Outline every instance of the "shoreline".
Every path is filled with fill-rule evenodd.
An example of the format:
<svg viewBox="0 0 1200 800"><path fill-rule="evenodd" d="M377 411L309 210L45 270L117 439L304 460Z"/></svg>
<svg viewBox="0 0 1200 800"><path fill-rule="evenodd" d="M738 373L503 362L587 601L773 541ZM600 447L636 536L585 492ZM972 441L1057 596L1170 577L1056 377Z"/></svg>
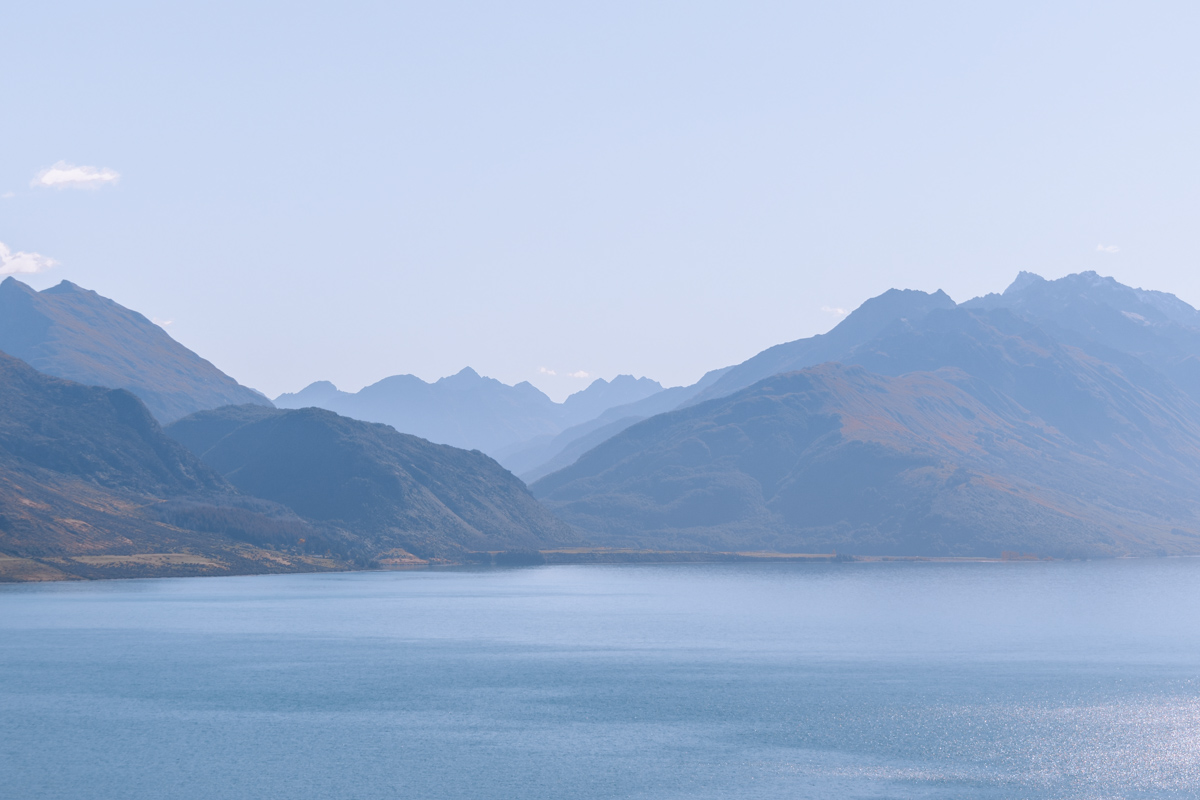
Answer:
<svg viewBox="0 0 1200 800"><path fill-rule="evenodd" d="M60 556L48 558L29 558L0 555L0 583L12 584L179 577L228 577L238 575L309 574L337 572L380 572L463 567L506 567L615 564L776 563L1025 563L1076 559L1059 559L1024 554L999 557L980 556L854 555L832 553L783 553L764 551L700 551L578 547L524 551L468 551L461 560L408 558L383 560L373 568L355 568L330 560L308 558L291 561L281 558L267 569L255 570L234 567L221 561L219 557L192 553L147 553L118 555Z"/></svg>

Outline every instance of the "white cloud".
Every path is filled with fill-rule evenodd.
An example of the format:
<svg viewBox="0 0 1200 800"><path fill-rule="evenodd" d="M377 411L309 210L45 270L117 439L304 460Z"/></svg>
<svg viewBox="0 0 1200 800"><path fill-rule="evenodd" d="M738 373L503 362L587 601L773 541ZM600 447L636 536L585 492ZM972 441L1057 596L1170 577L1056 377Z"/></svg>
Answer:
<svg viewBox="0 0 1200 800"><path fill-rule="evenodd" d="M165 328L169 326L173 323L173 320L165 320L161 319L154 317L156 318L152 318L152 322L157 325L161 327Z"/></svg>
<svg viewBox="0 0 1200 800"><path fill-rule="evenodd" d="M0 195L0 198L5 199L10 199L16 196L14 192L10 191Z"/></svg>
<svg viewBox="0 0 1200 800"><path fill-rule="evenodd" d="M849 312L844 309L836 307L822 306L821 311L839 316L846 316Z"/></svg>
<svg viewBox="0 0 1200 800"><path fill-rule="evenodd" d="M589 373L581 370L569 374L570 377L583 379L589 377Z"/></svg>
<svg viewBox="0 0 1200 800"><path fill-rule="evenodd" d="M542 374L553 376L557 375L556 371L552 369L549 369L543 366L540 366L538 372Z"/></svg>
<svg viewBox="0 0 1200 800"><path fill-rule="evenodd" d="M1119 252L1120 248L1115 245L1108 245L1098 244L1096 247L1096 251L1108 254L1113 254Z"/></svg>
<svg viewBox="0 0 1200 800"><path fill-rule="evenodd" d="M0 241L0 275L27 274L40 273L57 265L57 261L37 253L23 252L12 253L8 246Z"/></svg>
<svg viewBox="0 0 1200 800"><path fill-rule="evenodd" d="M114 169L89 166L76 166L61 160L50 167L39 172L31 182L31 186L55 188L82 188L93 189L118 182L120 175Z"/></svg>

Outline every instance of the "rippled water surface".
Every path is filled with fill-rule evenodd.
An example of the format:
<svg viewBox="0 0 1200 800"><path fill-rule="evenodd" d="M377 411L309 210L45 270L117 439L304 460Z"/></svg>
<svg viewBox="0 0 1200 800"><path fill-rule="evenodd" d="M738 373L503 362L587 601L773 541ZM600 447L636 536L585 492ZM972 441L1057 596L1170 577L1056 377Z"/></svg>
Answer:
<svg viewBox="0 0 1200 800"><path fill-rule="evenodd" d="M0 587L0 794L16 798L355 798L1190 798L1200 796L1200 560L1154 560L1075 563L599 566L163 580Z"/></svg>

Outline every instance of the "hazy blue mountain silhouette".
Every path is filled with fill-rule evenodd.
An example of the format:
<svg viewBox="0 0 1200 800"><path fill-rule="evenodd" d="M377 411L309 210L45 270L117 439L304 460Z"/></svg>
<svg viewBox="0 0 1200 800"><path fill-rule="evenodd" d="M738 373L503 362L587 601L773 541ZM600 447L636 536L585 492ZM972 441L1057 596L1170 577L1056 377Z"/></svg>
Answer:
<svg viewBox="0 0 1200 800"><path fill-rule="evenodd" d="M631 375L619 375L610 382L603 379L596 379L584 389L569 396L562 404L562 424L569 427L594 419L614 407L627 405L660 394L664 389L659 382L645 377L635 378Z"/></svg>
<svg viewBox="0 0 1200 800"><path fill-rule="evenodd" d="M142 315L67 281L39 293L10 276L0 284L0 350L23 360L44 373L90 385L127 389L141 399L160 422L168 422L198 410L245 403L270 405L270 401L256 391L243 386L176 341L163 330Z"/></svg>
<svg viewBox="0 0 1200 800"><path fill-rule="evenodd" d="M527 381L511 386L466 368L456 374L428 383L412 375L390 376L355 393L342 392L327 381L316 382L297 393L280 395L275 402L281 408L321 407L355 419L387 424L399 430L436 442L498 455L517 444L544 437L548 441L567 427L591 419L613 406L627 404L661 392L661 385L650 379L621 375L610 382L600 378L559 405Z"/></svg>
<svg viewBox="0 0 1200 800"><path fill-rule="evenodd" d="M376 558L394 558L412 554L426 558L460 558L465 550L533 549L579 542L578 534L551 515L531 495L523 483L485 454L429 442L416 436L399 433L390 426L351 419L323 409L276 410L242 406L201 412L174 423L166 429L244 493L286 505L308 520L333 528Z"/></svg>
<svg viewBox="0 0 1200 800"><path fill-rule="evenodd" d="M505 448L496 454L496 459L528 483L571 464L584 452L642 419L675 409L718 380L729 368L708 371L696 384L665 389L637 401L611 407L587 421L572 426L554 436L545 435Z"/></svg>
<svg viewBox="0 0 1200 800"><path fill-rule="evenodd" d="M995 307L993 301L958 308L943 295L887 293L888 304L870 301L828 335L775 348L770 364L802 363L817 351L843 361L770 377L732 395L705 401L640 422L584 454L574 464L533 484L533 491L564 517L607 543L639 546L843 550L872 553L996 555L1003 548L1061 555L1200 552L1200 406L1165 373L1135 356L1130 341L1111 334L1102 344L1074 327L1040 322L1028 309ZM1168 343L1184 340L1190 308L1165 294L1134 295L1161 310ZM1058 319L1110 318L1117 301L1077 295ZM833 336L855 317L870 317L871 323ZM1013 294L1035 290L1040 282L1023 276ZM1127 298L1124 288L1101 280L1102 291ZM1065 283L1096 283L1088 274ZM761 353L754 369L769 369Z"/></svg>
<svg viewBox="0 0 1200 800"><path fill-rule="evenodd" d="M1057 338L1085 348L1104 347L1131 355L1168 376L1181 388L1199 400L1200 393L1200 312L1172 294L1133 288L1089 271L1050 281L1024 271L1003 294L991 294L965 302L967 308L1007 308L1053 333Z"/></svg>

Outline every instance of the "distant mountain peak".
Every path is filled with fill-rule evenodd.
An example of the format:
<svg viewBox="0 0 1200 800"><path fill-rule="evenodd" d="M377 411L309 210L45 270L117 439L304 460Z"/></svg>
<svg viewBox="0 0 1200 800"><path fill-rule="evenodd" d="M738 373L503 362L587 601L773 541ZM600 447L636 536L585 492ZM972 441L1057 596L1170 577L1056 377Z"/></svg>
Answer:
<svg viewBox="0 0 1200 800"><path fill-rule="evenodd" d="M862 325L877 327L882 324L887 324L896 319L922 315L932 308L953 308L956 304L941 288L931 294L920 290L902 289L890 289L887 291L865 301L834 329L851 329Z"/></svg>
<svg viewBox="0 0 1200 800"><path fill-rule="evenodd" d="M562 403L562 410L567 416L567 425L574 425L597 417L609 408L635 402L662 391L662 385L656 381L645 377L637 378L629 374L617 375L611 382L600 377L591 382L586 388L571 395Z"/></svg>
<svg viewBox="0 0 1200 800"><path fill-rule="evenodd" d="M658 385L658 382L644 376L639 379L631 374L619 374L612 379L608 384L615 385L621 384L630 385L645 381Z"/></svg>
<svg viewBox="0 0 1200 800"><path fill-rule="evenodd" d="M33 288L13 277L9 275L0 285L0 291L14 292L12 291L20 292L24 294L34 295L38 293Z"/></svg>
<svg viewBox="0 0 1200 800"><path fill-rule="evenodd" d="M493 453L542 437L549 440L567 428L595 418L613 407L627 405L663 391L661 384L648 378L622 374L610 381L598 379L563 403L556 403L528 380L510 386L495 378L483 376L469 366L430 383L410 374L386 377L356 393L340 392L328 381L317 382L296 393L281 395L274 400L280 408L322 407L353 418L389 424L401 431L453 446Z"/></svg>
<svg viewBox="0 0 1200 800"><path fill-rule="evenodd" d="M901 321L915 322L934 310L954 309L957 303L941 289L931 293L918 290L893 288L867 300L827 333L774 346L731 368L709 387L691 399L691 404L729 395L774 374L802 369L828 361L841 359L849 350L872 339L891 326Z"/></svg>
<svg viewBox="0 0 1200 800"><path fill-rule="evenodd" d="M79 293L84 294L97 295L96 291L86 289L70 281L64 279L54 286L44 290L44 293L51 294L58 294Z"/></svg>
<svg viewBox="0 0 1200 800"><path fill-rule="evenodd" d="M0 285L0 350L24 360L40 372L85 384L127 389L144 401L159 422L168 422L198 410L239 403L270 404L257 392L242 385L172 338L168 333L140 314L94 292L67 281L40 292L10 277Z"/></svg>
<svg viewBox="0 0 1200 800"><path fill-rule="evenodd" d="M1032 272L1021 270L1014 280L1005 290L1003 294L1007 295L1018 292L1032 285L1045 282L1044 278Z"/></svg>

